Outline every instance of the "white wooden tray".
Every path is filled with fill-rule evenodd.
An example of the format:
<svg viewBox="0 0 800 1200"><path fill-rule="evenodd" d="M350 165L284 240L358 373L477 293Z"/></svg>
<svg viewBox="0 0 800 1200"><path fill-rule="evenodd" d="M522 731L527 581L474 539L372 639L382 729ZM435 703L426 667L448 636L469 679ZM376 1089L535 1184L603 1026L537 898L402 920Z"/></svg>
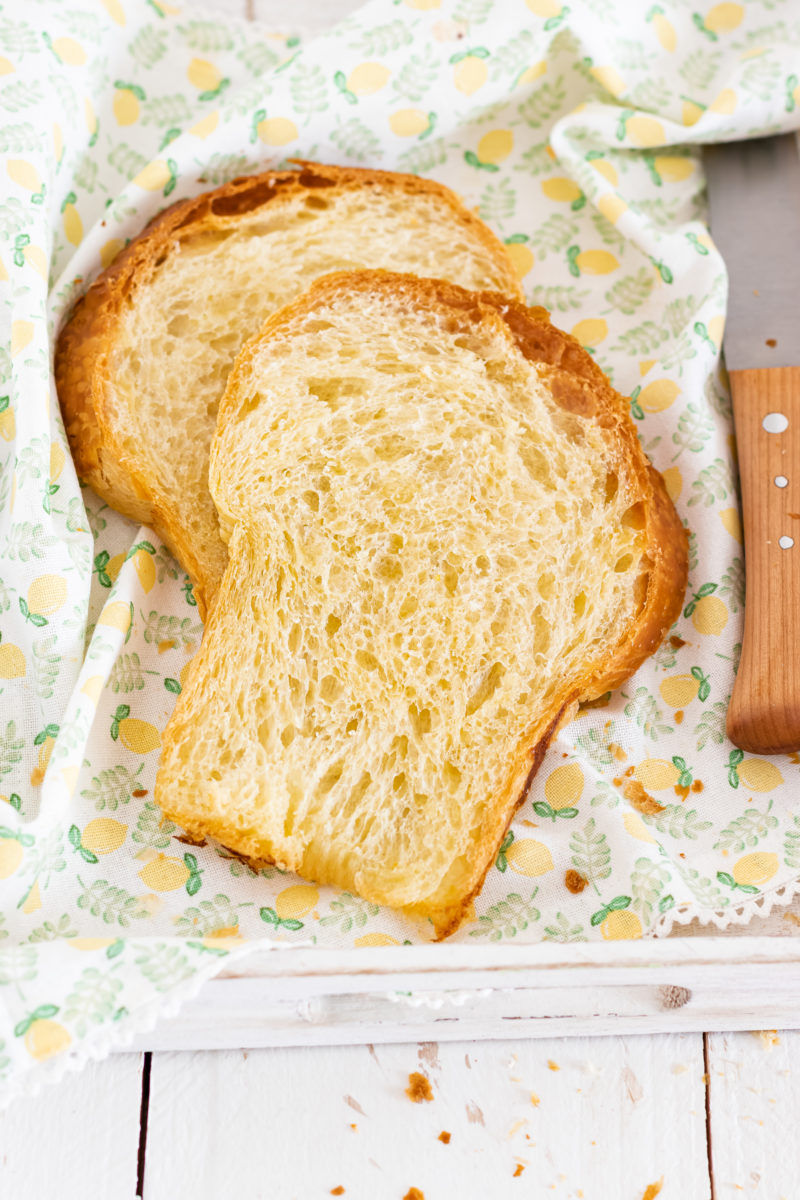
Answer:
<svg viewBox="0 0 800 1200"><path fill-rule="evenodd" d="M178 1015L138 1038L131 1048L153 1050L222 1049L301 1045L334 1045L432 1040L528 1038L572 1035L800 1028L800 940L771 936L677 937L606 945L587 944L483 947L435 945L344 951L306 949L261 951L213 979Z"/></svg>

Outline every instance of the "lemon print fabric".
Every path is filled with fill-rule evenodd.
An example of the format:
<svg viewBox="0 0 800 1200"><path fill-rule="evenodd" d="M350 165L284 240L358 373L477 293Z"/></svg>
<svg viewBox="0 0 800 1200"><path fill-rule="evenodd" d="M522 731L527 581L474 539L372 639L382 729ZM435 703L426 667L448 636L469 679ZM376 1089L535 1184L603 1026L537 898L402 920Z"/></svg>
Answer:
<svg viewBox="0 0 800 1200"><path fill-rule="evenodd" d="M797 128L800 78L781 14L772 2L647 3L633 24L625 7L573 0L378 0L314 39L299 40L162 0L42 1L0 22L0 286L8 314L0 335L0 1088L80 1055L93 1036L111 1039L145 1007L167 1001L262 941L395 955L430 936L411 918L298 876L263 858L242 859L211 840L198 845L154 807L153 791L165 726L201 644L203 630L189 578L164 544L79 487L59 418L50 375L52 333L95 275L115 263L144 225L173 202L250 173L313 158L425 176L449 185L502 243L529 303L543 308L610 376L687 530L691 577L680 616L653 657L616 692L578 697L574 718L560 728L507 828L491 827L495 858L456 940L466 945L635 941L697 917L724 925L734 914L770 904L800 876L798 756L758 757L728 743L724 719L741 652L745 594L744 553L727 380L720 363L727 293L725 270L704 219L702 145ZM592 598L563 595L558 603L584 606ZM609 469L609 493L626 483Z"/></svg>

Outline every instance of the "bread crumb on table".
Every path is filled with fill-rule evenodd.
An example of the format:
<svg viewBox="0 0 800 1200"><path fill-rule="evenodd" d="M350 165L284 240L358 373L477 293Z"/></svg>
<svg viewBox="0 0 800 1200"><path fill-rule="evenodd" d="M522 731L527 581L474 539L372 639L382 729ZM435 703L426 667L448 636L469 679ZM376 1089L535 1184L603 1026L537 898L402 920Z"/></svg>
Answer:
<svg viewBox="0 0 800 1200"><path fill-rule="evenodd" d="M657 1182L649 1184L646 1188L642 1196L642 1200L654 1200L661 1192L663 1185L663 1175Z"/></svg>
<svg viewBox="0 0 800 1200"><path fill-rule="evenodd" d="M451 1142L451 1133L448 1131L442 1130L438 1136L438 1140L444 1144L447 1145Z"/></svg>
<svg viewBox="0 0 800 1200"><path fill-rule="evenodd" d="M521 1176L525 1168L523 1164L517 1163L515 1170L512 1177L516 1178L517 1177Z"/></svg>
<svg viewBox="0 0 800 1200"><path fill-rule="evenodd" d="M568 869L565 874L565 886L570 893L576 895L581 893L587 887L587 879L574 869Z"/></svg>
<svg viewBox="0 0 800 1200"><path fill-rule="evenodd" d="M403 1200L425 1200L424 1193L419 1189L415 1187L411 1187L403 1198Z"/></svg>
<svg viewBox="0 0 800 1200"><path fill-rule="evenodd" d="M330 1194L336 1196L340 1196L345 1193L345 1189L342 1185L338 1185L330 1190Z"/></svg>
<svg viewBox="0 0 800 1200"><path fill-rule="evenodd" d="M433 1101L433 1091L429 1079L423 1074L419 1072L409 1073L409 1085L406 1089L406 1095L415 1103Z"/></svg>

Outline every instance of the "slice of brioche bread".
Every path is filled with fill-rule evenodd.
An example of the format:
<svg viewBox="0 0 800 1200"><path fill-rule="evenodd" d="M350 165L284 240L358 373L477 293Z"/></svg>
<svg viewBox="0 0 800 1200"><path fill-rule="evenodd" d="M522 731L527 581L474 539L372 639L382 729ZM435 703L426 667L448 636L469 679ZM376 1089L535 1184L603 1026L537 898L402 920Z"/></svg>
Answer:
<svg viewBox="0 0 800 1200"><path fill-rule="evenodd" d="M680 610L687 574L686 534L659 478L640 448L627 404L575 340L550 325L545 309L528 309L496 293L476 294L440 281L367 271L331 274L273 317L240 354L228 381L211 454L210 483L231 556L202 644L164 736L155 797L166 815L196 836L210 835L237 852L430 919L439 938L455 930L469 908L550 739L579 703L621 683L656 648Z"/></svg>
<svg viewBox="0 0 800 1200"><path fill-rule="evenodd" d="M372 266L452 279L470 288L494 288L520 298L520 287L506 250L482 222L466 210L448 188L415 177L384 172L305 164L299 169L244 178L169 208L117 257L79 303L58 341L55 370L58 392L78 473L112 506L155 529L171 547L195 581L202 613L206 610L224 570L226 553L207 486L208 451L228 371L243 342L258 330L267 316L299 295L316 277L335 270Z"/></svg>

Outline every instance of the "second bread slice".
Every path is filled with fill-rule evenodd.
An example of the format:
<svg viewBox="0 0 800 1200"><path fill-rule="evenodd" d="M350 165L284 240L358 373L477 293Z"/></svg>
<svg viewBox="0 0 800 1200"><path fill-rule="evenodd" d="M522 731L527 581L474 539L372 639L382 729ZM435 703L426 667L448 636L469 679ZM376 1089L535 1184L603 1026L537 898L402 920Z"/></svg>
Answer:
<svg viewBox="0 0 800 1200"><path fill-rule="evenodd" d="M210 484L229 543L230 561L202 644L166 733L155 798L166 814L195 835L211 835L236 851L425 917L443 937L462 921L554 732L579 703L618 685L656 648L680 609L687 571L686 536L660 478L644 458L625 402L578 343L550 325L544 309L529 310L495 293L475 294L445 283L377 272L330 275L273 318L240 355L227 385L211 459Z"/></svg>

